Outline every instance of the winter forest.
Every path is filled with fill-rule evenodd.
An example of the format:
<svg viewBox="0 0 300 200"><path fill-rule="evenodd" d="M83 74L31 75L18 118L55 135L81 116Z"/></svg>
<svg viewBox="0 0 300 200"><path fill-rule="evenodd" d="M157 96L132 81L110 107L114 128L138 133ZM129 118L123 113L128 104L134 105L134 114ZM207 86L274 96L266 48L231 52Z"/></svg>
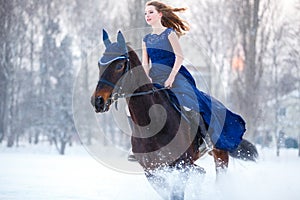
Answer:
<svg viewBox="0 0 300 200"><path fill-rule="evenodd" d="M131 146L130 139L131 131L126 114L122 114L114 109L104 114L96 114L90 102L99 77L98 61L104 50L102 39L102 29L106 29L114 42L119 29L124 33L126 40L141 58L141 47L143 36L151 31L144 18L144 6L147 0L75 0L71 1L45 0L0 0L0 181L0 195L0 199L42 199L82 199L133 199L160 199L141 176L130 176L125 173L115 173L102 166L115 166L122 164L122 170L136 169L137 163L128 163L126 155ZM232 193L227 183L215 194L216 185L210 181L211 164L207 157L200 161L208 170L208 178L204 180L203 199L270 199L269 194L273 193L275 199L297 199L299 175L295 177L299 168L300 144L300 0L162 0L174 7L187 7L186 11L179 15L190 24L191 30L179 39L185 59L184 64L195 77L198 87L221 101L233 111L242 115L247 124L245 138L254 143L259 149L262 162L257 165L233 163L229 172L232 187L240 188L240 192ZM83 147L89 153L89 157L81 157L82 153L78 153L78 147ZM91 157L103 164L100 168L91 161ZM197 179L199 185L203 183L203 179ZM285 180L287 184L281 184L279 180ZM187 199L200 199L193 196ZM121 101L118 106L124 108ZM256 190L255 194L247 190ZM243 176L247 181L241 182ZM55 156L51 155L53 149Z"/></svg>
<svg viewBox="0 0 300 200"><path fill-rule="evenodd" d="M86 67L86 81L77 86L88 92L81 101L88 104L90 95L94 86L91 78L95 71L97 60L90 60L92 50L100 45L101 29L105 28L112 32L123 30L146 27L143 17L143 1L100 1L92 0L63 3L54 1L21 1L15 0L2 2L1 10L1 50L2 54L1 65L1 120L0 141L6 143L8 148L17 145L21 141L26 140L30 143L38 143L41 138L46 138L51 143L57 143L62 146L74 139L76 132L73 120L72 99L74 82L78 72L83 73L82 68ZM190 8L184 16L191 25L192 29L188 36L199 42L205 49L210 60L200 67L208 67L212 90L218 98L218 83L225 80L216 80L215 73L219 73L220 79L226 79L226 92L234 109L242 113L248 124L248 137L253 139L268 134L277 138L281 131L294 138L298 138L299 122L295 120L299 117L299 33L299 2L292 5L285 5L279 1L226 1L222 2L210 1L199 1L195 7L192 2L187 1L182 5ZM133 45L141 44L136 38L132 38ZM181 7L181 1L173 4Z"/></svg>
<svg viewBox="0 0 300 200"><path fill-rule="evenodd" d="M59 153L63 154L66 146L78 141L74 119L74 113L80 112L83 120L89 121L90 97L97 81L97 60L101 54L101 40L102 28L106 29L112 34L122 31L147 29L143 14L145 0L140 1L134 0L111 1L89 0L83 1L79 0L63 2L57 1L12 0L8 1L2 0L1 4L0 21L1 25L0 44L1 51L0 90L0 144L9 147L17 146L21 143L36 144L44 141L57 146ZM191 24L191 31L185 36L195 44L187 43L184 53L199 73L206 77L209 91L236 112L241 113L247 122L247 138L262 145L282 146L286 138L296 143L300 136L300 126L299 122L300 112L300 72L299 66L300 40L299 36L300 26L299 13L300 1L239 0L227 1L169 1L174 6L188 7L187 11L181 15ZM126 38L136 50L140 48L142 36L137 30ZM80 93L76 97L87 108L72 107L74 88ZM81 140L92 141L88 126ZM192 61L200 52L204 52L203 59ZM82 77L75 83L78 76Z"/></svg>

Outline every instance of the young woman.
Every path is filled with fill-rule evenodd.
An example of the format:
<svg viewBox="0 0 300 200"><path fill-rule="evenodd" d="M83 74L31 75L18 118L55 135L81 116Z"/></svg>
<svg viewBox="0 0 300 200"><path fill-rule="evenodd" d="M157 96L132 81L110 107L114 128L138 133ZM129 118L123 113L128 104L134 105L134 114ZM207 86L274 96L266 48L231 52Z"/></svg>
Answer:
<svg viewBox="0 0 300 200"><path fill-rule="evenodd" d="M244 120L238 115L231 112L221 103L212 97L198 90L196 87L195 81L189 72L182 64L183 60L182 51L179 41L179 37L184 35L189 29L188 23L177 16L175 12L185 11L185 8L173 8L159 1L148 1L145 7L145 20L152 28L152 33L146 35L143 40L142 47L142 63L145 70L152 82L170 88L171 99L182 108L189 113L189 117L192 122L199 121L199 119L194 119L201 115L204 121L209 134L215 148L228 151L232 151L236 149L239 144L246 129Z"/></svg>

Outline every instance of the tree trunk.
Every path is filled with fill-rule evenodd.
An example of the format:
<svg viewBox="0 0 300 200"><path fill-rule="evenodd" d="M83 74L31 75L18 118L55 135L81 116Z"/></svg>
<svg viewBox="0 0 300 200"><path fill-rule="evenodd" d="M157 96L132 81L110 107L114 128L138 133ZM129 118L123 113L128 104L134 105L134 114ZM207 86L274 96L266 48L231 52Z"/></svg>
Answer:
<svg viewBox="0 0 300 200"><path fill-rule="evenodd" d="M241 80L238 81L244 86L238 88L242 91L238 91L238 93L242 94L242 98L238 100L242 114L246 116L247 125L247 129L248 135L252 138L254 138L255 130L257 126L257 120L259 115L258 102L259 93L258 86L259 88L260 77L257 71L258 67L256 66L258 65L256 57L257 57L257 33L259 26L259 6L260 0L249 0L245 1L241 1L240 4L244 6L242 11L243 15L241 20L239 22L239 28L242 35L242 45L245 52L245 65L243 73L244 78L244 82Z"/></svg>
<svg viewBox="0 0 300 200"><path fill-rule="evenodd" d="M9 102L8 106L7 110L8 108L7 124L6 128L7 138L7 147L12 147L14 144L16 137L15 133L16 134L13 130L13 126L14 114L14 95L13 90L14 86L13 81L14 83L13 78L10 78L9 83L10 86L8 90L8 102Z"/></svg>
<svg viewBox="0 0 300 200"><path fill-rule="evenodd" d="M300 134L299 132L298 139L298 155L300 158Z"/></svg>
<svg viewBox="0 0 300 200"><path fill-rule="evenodd" d="M3 140L5 135L5 117L6 109L7 105L6 107L7 101L6 102L7 97L6 95L7 87L6 80L3 80L2 78L3 83L4 82L2 86L1 87L3 86L3 90L0 91L1 92L0 107L0 142L1 144Z"/></svg>
<svg viewBox="0 0 300 200"><path fill-rule="evenodd" d="M61 141L60 153L59 151L60 155L64 155L65 154L65 150L67 142L63 139Z"/></svg>

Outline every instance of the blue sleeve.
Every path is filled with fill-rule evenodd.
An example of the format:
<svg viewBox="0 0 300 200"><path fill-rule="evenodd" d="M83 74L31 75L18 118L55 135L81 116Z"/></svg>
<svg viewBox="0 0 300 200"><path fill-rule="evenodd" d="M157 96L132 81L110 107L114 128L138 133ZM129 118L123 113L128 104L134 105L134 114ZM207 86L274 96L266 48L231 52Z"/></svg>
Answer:
<svg viewBox="0 0 300 200"><path fill-rule="evenodd" d="M147 39L149 34L147 34L143 39L143 40L146 44Z"/></svg>
<svg viewBox="0 0 300 200"><path fill-rule="evenodd" d="M175 32L173 28L167 28L166 32L167 34L168 35L173 32Z"/></svg>

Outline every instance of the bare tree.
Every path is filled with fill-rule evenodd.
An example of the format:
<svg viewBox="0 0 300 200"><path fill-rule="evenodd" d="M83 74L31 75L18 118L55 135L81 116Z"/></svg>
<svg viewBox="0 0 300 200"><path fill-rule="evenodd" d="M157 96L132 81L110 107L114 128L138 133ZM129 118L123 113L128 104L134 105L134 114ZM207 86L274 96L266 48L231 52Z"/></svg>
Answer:
<svg viewBox="0 0 300 200"><path fill-rule="evenodd" d="M269 4L269 1L251 0L242 1L204 1L200 7L201 15L194 14L196 20L192 23L198 24L197 28L199 32L196 37L201 38L197 41L202 41L206 48L209 56L211 58L222 78L228 77L228 89L231 88L230 92L231 108L242 114L246 119L247 123L248 135L252 137L254 135L260 113L259 106L259 88L263 71L263 60L268 40L268 36L261 23ZM232 69L231 62L235 55L240 57L238 69ZM211 85L219 86L218 81ZM199 12L198 9L193 12Z"/></svg>
<svg viewBox="0 0 300 200"><path fill-rule="evenodd" d="M236 31L236 23L234 23L234 18L230 17L231 6L230 2L226 1L201 1L198 6L190 5L190 9L193 17L189 21L191 25L191 31L193 40L197 42L197 46L200 47L199 52L205 50L207 57L203 59L206 63L212 76L210 86L211 84L211 91L214 96L220 97L222 92L219 90L223 88L219 86L222 84L227 84L224 81L224 77L228 70L228 63L227 59L229 55L231 49L238 44L235 29Z"/></svg>
<svg viewBox="0 0 300 200"><path fill-rule="evenodd" d="M218 86L221 81L215 78L216 72L221 73L221 78L225 81L227 81L231 104L228 105L240 113L246 119L248 132L247 136L253 139L257 136L272 132L278 138L280 130L285 127L290 126L289 122L279 119L282 106L279 100L283 96L299 88L299 72L298 67L299 63L299 41L297 36L299 32L299 16L294 16L287 18L282 17L282 1L254 0L249 0L245 1L202 1L200 7L191 7L193 19L191 20L192 28L197 30L192 30L195 41L199 41L207 50L208 55L216 66L217 71L211 66L213 85ZM214 94L218 96L218 90L213 90ZM201 16L196 14L201 12Z"/></svg>
<svg viewBox="0 0 300 200"><path fill-rule="evenodd" d="M9 147L13 146L15 141L18 137L18 130L16 124L20 118L18 105L21 100L20 94L19 90L22 79L17 74L18 70L20 70L23 63L23 59L25 55L25 51L24 51L26 43L23 42L27 28L24 19L21 17L24 16L24 12L23 8L25 7L24 1L12 0L14 1L6 1L1 3L2 10L1 11L1 22L4 23L2 27L2 32L1 36L4 37L1 39L2 57L1 62L2 74L5 82L4 86L6 87L2 98L4 102L2 105L3 110L1 111L3 119L3 131L7 138L7 146Z"/></svg>
<svg viewBox="0 0 300 200"><path fill-rule="evenodd" d="M141 57L141 50L142 40L148 30L147 25L144 18L144 8L147 1L148 0L138 0L140 1L132 0L127 0L128 12L129 10L128 17L128 23L127 27L123 30L128 31L129 34L127 40L130 41L130 44L133 49L135 49L139 56ZM123 19L123 21L127 21L125 20Z"/></svg>

